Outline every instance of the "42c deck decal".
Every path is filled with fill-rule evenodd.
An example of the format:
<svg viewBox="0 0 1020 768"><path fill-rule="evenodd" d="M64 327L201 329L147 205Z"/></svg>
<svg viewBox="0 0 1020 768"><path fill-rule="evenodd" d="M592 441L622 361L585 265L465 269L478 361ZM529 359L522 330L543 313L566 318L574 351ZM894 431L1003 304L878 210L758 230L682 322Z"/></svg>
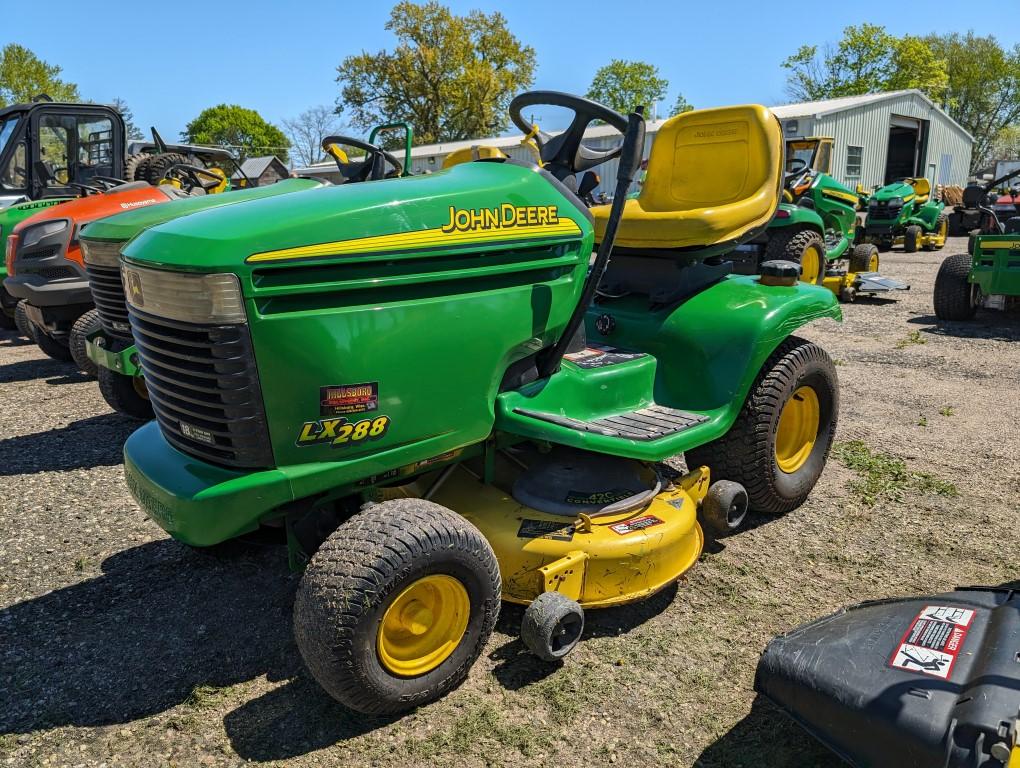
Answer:
<svg viewBox="0 0 1020 768"><path fill-rule="evenodd" d="M382 438L388 431L391 421L388 416L383 416L352 422L345 418L327 418L304 423L296 442L298 447L327 443L336 448Z"/></svg>

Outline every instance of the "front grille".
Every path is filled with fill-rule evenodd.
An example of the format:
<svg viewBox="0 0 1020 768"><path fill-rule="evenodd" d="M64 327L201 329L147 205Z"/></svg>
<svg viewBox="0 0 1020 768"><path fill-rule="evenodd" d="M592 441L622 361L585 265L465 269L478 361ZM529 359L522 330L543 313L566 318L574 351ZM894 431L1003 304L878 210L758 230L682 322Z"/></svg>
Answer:
<svg viewBox="0 0 1020 768"><path fill-rule="evenodd" d="M123 338L131 338L127 307L119 268L86 263L86 268L91 293L102 327L106 333Z"/></svg>
<svg viewBox="0 0 1020 768"><path fill-rule="evenodd" d="M157 420L166 439L181 451L213 463L233 467L268 467L274 464L251 339L246 325L198 325L153 316L129 308L130 323L149 394Z"/></svg>
<svg viewBox="0 0 1020 768"><path fill-rule="evenodd" d="M44 267L31 270L30 274L38 275L48 280L56 280L71 277L75 277L77 274L73 268L60 266L62 267Z"/></svg>
<svg viewBox="0 0 1020 768"><path fill-rule="evenodd" d="M883 204L879 204L879 205L869 210L869 214L875 218L885 220L893 220L898 218L902 209L902 206L890 206Z"/></svg>

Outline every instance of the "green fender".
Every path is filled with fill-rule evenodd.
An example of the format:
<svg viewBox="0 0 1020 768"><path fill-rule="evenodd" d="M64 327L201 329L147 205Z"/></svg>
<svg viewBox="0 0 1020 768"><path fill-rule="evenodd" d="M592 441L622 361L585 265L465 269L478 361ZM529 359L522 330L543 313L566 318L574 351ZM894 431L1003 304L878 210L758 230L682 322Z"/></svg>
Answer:
<svg viewBox="0 0 1020 768"><path fill-rule="evenodd" d="M582 397L571 397L569 375L532 383L518 391L502 393L497 399L497 428L523 436L646 461L660 461L723 436L733 424L764 362L780 343L801 326L825 316L840 321L842 314L834 294L827 289L799 282L792 286L763 286L756 277L731 276L674 307L650 310L646 299L626 297L598 304L588 312L586 330L589 343L608 344L626 350L649 352L655 363L652 392L613 393L623 406L643 407L651 393L655 403L707 416L706 422L656 441L627 441L529 419L518 410L560 413L576 418L589 419L612 414L600 412L599 398L587 393ZM614 327L608 338L599 334L597 325Z"/></svg>
<svg viewBox="0 0 1020 768"><path fill-rule="evenodd" d="M930 232L935 228L939 215L943 212L945 205L942 201L929 201L915 210L913 214L907 221L908 224L912 224L920 226L926 231Z"/></svg>
<svg viewBox="0 0 1020 768"><path fill-rule="evenodd" d="M821 217L815 210L789 203L781 203L778 207L776 215L769 223L768 228L773 229L787 228L792 226L799 228L810 228L824 235L824 225Z"/></svg>

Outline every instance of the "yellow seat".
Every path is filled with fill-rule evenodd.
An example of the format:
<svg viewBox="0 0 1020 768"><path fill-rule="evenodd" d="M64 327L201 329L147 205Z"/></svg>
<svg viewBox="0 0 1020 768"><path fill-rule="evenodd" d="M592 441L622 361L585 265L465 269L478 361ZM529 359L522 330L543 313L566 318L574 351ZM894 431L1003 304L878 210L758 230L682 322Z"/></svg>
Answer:
<svg viewBox="0 0 1020 768"><path fill-rule="evenodd" d="M449 168L458 164L485 159L507 158L508 156L497 147L482 145L475 145L470 147L466 147L452 152L445 157L442 164L443 169Z"/></svg>
<svg viewBox="0 0 1020 768"><path fill-rule="evenodd" d="M670 119L659 130L652 146L645 183L637 199L627 199L615 242L618 247L645 249L707 248L734 242L753 234L771 220L779 203L783 174L783 139L780 124L768 109L759 104L690 111ZM601 241L609 214L610 205L592 207L597 240Z"/></svg>
<svg viewBox="0 0 1020 768"><path fill-rule="evenodd" d="M914 189L915 198L915 202L919 204L926 202L929 198L931 191L931 185L929 180L924 177L907 180Z"/></svg>

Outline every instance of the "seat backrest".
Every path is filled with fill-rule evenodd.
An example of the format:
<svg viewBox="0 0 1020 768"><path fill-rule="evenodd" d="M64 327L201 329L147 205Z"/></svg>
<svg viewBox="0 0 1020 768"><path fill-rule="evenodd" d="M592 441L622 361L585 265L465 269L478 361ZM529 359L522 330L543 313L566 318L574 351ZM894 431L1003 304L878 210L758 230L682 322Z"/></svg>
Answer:
<svg viewBox="0 0 1020 768"><path fill-rule="evenodd" d="M924 177L911 179L910 182L914 190L917 202L923 202L927 200L931 191L931 185L929 180Z"/></svg>
<svg viewBox="0 0 1020 768"><path fill-rule="evenodd" d="M441 168L446 169L462 163L475 161L483 159L507 158L508 156L503 151L496 147L484 145L475 145L457 150L447 155L444 159Z"/></svg>
<svg viewBox="0 0 1020 768"><path fill-rule="evenodd" d="M783 141L780 124L768 109L759 105L744 105L686 112L670 119L658 131L649 158L647 176L639 197L642 208L646 211L679 211L711 208L754 200L762 215L770 215L780 192L782 175Z"/></svg>

